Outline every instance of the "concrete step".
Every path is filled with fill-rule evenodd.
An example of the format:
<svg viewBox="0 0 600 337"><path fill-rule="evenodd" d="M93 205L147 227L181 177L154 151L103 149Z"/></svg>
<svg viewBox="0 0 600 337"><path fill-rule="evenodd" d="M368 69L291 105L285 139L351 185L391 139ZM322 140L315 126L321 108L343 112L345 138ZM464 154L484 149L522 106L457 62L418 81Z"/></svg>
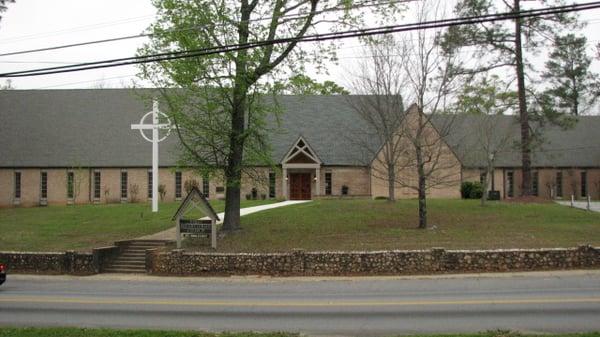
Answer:
<svg viewBox="0 0 600 337"><path fill-rule="evenodd" d="M123 257L136 258L145 259L146 254L144 253L124 253L119 256Z"/></svg>
<svg viewBox="0 0 600 337"><path fill-rule="evenodd" d="M143 270L136 269L120 268L107 268L102 272L107 273L121 273L140 274L144 274L146 273L145 269Z"/></svg>
<svg viewBox="0 0 600 337"><path fill-rule="evenodd" d="M126 257L124 258L120 256L113 260L113 264L114 263L121 261L130 261L138 263L143 263L145 262L145 258L130 258Z"/></svg>
<svg viewBox="0 0 600 337"><path fill-rule="evenodd" d="M161 240L136 240L121 244L121 252L108 267L103 270L103 272L112 273L146 273L145 266L146 249L152 249L163 248L168 242Z"/></svg>
<svg viewBox="0 0 600 337"><path fill-rule="evenodd" d="M124 262L119 262L121 263L114 263L109 266L109 268L118 268L137 269L144 269L145 271L145 264L140 264Z"/></svg>
<svg viewBox="0 0 600 337"><path fill-rule="evenodd" d="M147 249L134 249L129 248L122 250L122 253L130 253L145 254L146 250Z"/></svg>
<svg viewBox="0 0 600 337"><path fill-rule="evenodd" d="M121 256L117 258L116 258L113 263L145 263L145 258L139 259L141 258L137 258L125 257Z"/></svg>

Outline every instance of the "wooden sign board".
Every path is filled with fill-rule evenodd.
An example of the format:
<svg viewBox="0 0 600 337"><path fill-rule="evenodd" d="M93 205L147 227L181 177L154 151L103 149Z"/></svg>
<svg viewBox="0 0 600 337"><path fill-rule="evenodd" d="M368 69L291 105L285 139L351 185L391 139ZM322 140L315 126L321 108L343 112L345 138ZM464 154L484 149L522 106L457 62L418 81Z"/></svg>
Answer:
<svg viewBox="0 0 600 337"><path fill-rule="evenodd" d="M195 187L194 187L182 202L179 208L173 217L176 223L177 248L181 248L182 234L193 235L211 235L211 245L214 250L217 246L216 238L217 230L216 222L220 219L203 194ZM188 219L182 218L191 207L198 209L207 216L201 219Z"/></svg>
<svg viewBox="0 0 600 337"><path fill-rule="evenodd" d="M181 234L200 235L210 235L212 230L212 220L198 220L180 219L180 230Z"/></svg>

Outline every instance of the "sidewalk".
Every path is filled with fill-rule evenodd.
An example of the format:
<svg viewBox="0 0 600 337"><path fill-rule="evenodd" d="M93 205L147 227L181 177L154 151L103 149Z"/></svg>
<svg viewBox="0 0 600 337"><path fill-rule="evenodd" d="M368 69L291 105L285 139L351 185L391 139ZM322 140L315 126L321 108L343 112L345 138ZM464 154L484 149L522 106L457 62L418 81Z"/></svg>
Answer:
<svg viewBox="0 0 600 337"><path fill-rule="evenodd" d="M301 200L293 201L289 200L285 201L276 203L257 206L244 208L240 209L240 216L244 216L262 211L286 206L299 204L303 203L310 202L310 200ZM176 240L176 228L174 227L164 231L144 236L137 238L140 240ZM224 212L218 213L220 221L217 222L217 224L222 224L224 217Z"/></svg>
<svg viewBox="0 0 600 337"><path fill-rule="evenodd" d="M587 201L574 201L573 206L576 208L587 210ZM590 210L596 212L600 212L600 201L594 201L590 202ZM566 206L570 206L572 202L568 201L556 201L558 204Z"/></svg>

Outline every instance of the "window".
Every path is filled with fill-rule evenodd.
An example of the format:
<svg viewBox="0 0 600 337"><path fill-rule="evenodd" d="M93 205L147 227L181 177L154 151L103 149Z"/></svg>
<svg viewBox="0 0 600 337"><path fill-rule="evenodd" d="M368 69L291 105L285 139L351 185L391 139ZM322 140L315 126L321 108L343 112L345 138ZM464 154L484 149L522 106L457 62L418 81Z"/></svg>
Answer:
<svg viewBox="0 0 600 337"><path fill-rule="evenodd" d="M276 196L276 176L274 172L270 172L269 175L269 198L275 198Z"/></svg>
<svg viewBox="0 0 600 337"><path fill-rule="evenodd" d="M581 197L587 197L588 192L587 191L587 172L583 171L581 173L580 171L581 181L580 179L581 185Z"/></svg>
<svg viewBox="0 0 600 337"><path fill-rule="evenodd" d="M483 185L486 178L487 174L486 172L481 172L480 175L480 181L481 185Z"/></svg>
<svg viewBox="0 0 600 337"><path fill-rule="evenodd" d="M14 177L15 175L14 194L15 199L20 199L21 197L21 172L15 172Z"/></svg>
<svg viewBox="0 0 600 337"><path fill-rule="evenodd" d="M177 199L181 199L182 195L182 173L178 171L179 172L175 172L175 198Z"/></svg>
<svg viewBox="0 0 600 337"><path fill-rule="evenodd" d="M44 171L40 173L40 196L42 200L46 200L47 198L47 172Z"/></svg>
<svg viewBox="0 0 600 337"><path fill-rule="evenodd" d="M67 172L67 199L74 199L74 173L72 172Z"/></svg>
<svg viewBox="0 0 600 337"><path fill-rule="evenodd" d="M101 172L99 171L94 171L94 191L93 196L95 200L100 200L101 194Z"/></svg>
<svg viewBox="0 0 600 337"><path fill-rule="evenodd" d="M532 192L534 196L539 196L539 176L538 172L533 172L532 175Z"/></svg>
<svg viewBox="0 0 600 337"><path fill-rule="evenodd" d="M557 172L556 173L556 177L555 181L556 187L556 197L562 197L563 195L563 176L561 171Z"/></svg>
<svg viewBox="0 0 600 337"><path fill-rule="evenodd" d="M509 197L513 197L514 195L514 172L510 171L511 172L507 172L507 196Z"/></svg>
<svg viewBox="0 0 600 337"><path fill-rule="evenodd" d="M204 197L209 198L210 194L209 185L209 179L208 175L205 175L202 180L202 193L206 196Z"/></svg>
<svg viewBox="0 0 600 337"><path fill-rule="evenodd" d="M121 199L123 200L127 200L128 196L128 176L127 171L121 171Z"/></svg>
<svg viewBox="0 0 600 337"><path fill-rule="evenodd" d="M327 172L326 174L325 172L325 195L331 195L332 191L332 174L331 172Z"/></svg>
<svg viewBox="0 0 600 337"><path fill-rule="evenodd" d="M153 197L153 175L152 171L148 171L148 176L147 183L148 187L147 198L150 199Z"/></svg>

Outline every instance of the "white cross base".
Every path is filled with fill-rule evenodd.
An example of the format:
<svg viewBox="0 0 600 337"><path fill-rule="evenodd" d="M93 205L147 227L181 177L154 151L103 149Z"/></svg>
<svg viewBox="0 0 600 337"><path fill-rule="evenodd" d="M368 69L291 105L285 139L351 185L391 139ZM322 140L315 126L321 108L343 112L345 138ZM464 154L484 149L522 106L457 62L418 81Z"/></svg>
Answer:
<svg viewBox="0 0 600 337"><path fill-rule="evenodd" d="M165 114L159 111L158 106L158 100L153 100L153 109L142 117L139 124L131 124L131 130L140 130L140 133L144 139L152 143L152 212L158 212L158 195L159 177L158 166L159 162L158 151L158 143L169 137L172 127L171 122ZM168 133L161 138L159 135L159 129L166 129ZM152 117L152 124L143 123L150 114ZM150 138L144 134L144 130L152 130L152 137ZM159 124L159 115L166 119L167 123Z"/></svg>

